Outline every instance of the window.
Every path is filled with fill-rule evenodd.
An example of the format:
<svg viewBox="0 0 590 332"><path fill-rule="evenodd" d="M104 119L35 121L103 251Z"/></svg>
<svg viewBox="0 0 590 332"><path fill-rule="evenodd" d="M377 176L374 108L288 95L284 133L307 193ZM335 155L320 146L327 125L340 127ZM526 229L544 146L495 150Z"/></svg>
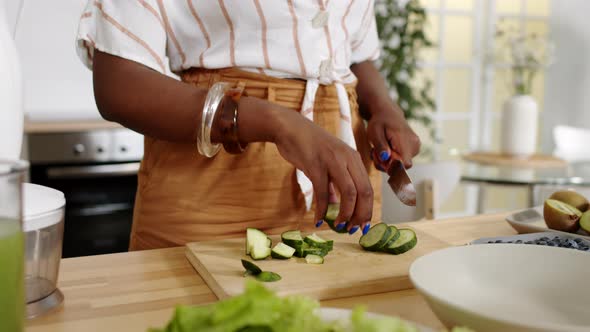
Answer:
<svg viewBox="0 0 590 332"><path fill-rule="evenodd" d="M426 33L437 45L436 49L426 50L422 55L422 76L432 79L433 83L432 93L437 105L433 118L440 143L436 144L426 139L424 144L431 147L433 159L459 159L460 152L480 150L499 150L500 113L503 102L511 96L508 81L508 70L506 64L491 65L487 59L493 44L496 24L511 24L528 33L533 32L545 35L548 31L549 0L421 0L430 15ZM446 215L459 215L473 213L476 207L475 190L472 186L459 186L456 191L443 206L441 212ZM506 188L490 188L488 207L492 209L503 207L516 208L526 205L526 191L512 189L508 192L497 193ZM539 109L543 110L544 84L544 74L539 72L532 93L539 104ZM426 131L422 128L415 128L422 137L427 138Z"/></svg>

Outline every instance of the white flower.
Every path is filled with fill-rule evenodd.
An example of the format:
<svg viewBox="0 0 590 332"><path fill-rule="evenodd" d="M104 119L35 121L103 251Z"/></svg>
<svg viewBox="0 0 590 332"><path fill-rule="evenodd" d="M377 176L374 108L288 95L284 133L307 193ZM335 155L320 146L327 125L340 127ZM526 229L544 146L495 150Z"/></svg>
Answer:
<svg viewBox="0 0 590 332"><path fill-rule="evenodd" d="M397 35L393 35L388 42L387 46L393 49L395 49L399 47L401 40L400 36L396 34Z"/></svg>
<svg viewBox="0 0 590 332"><path fill-rule="evenodd" d="M384 16L387 15L388 11L387 9L387 5L384 0L380 0L375 3L375 12L380 15Z"/></svg>
<svg viewBox="0 0 590 332"><path fill-rule="evenodd" d="M410 78L408 72L405 70L400 70L396 75L397 80L400 82L407 82L409 79Z"/></svg>
<svg viewBox="0 0 590 332"><path fill-rule="evenodd" d="M406 23L406 19L402 17L396 17L391 20L391 23L394 27L399 28L403 27Z"/></svg>
<svg viewBox="0 0 590 332"><path fill-rule="evenodd" d="M405 7L408 3L411 0L397 0L397 3L399 7Z"/></svg>

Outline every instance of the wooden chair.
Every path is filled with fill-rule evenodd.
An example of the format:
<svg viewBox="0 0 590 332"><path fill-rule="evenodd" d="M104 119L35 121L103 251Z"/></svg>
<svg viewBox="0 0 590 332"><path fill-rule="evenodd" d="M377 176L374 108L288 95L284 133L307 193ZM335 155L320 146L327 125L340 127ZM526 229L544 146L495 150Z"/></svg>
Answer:
<svg viewBox="0 0 590 332"><path fill-rule="evenodd" d="M433 219L437 217L440 206L453 191L460 181L461 168L459 163L450 161L438 162L414 165L408 172L416 188L417 194L417 203L416 207L409 207L401 203L395 195L387 183L387 175L383 173L382 192L382 221L386 223L396 223L420 220L421 219Z"/></svg>

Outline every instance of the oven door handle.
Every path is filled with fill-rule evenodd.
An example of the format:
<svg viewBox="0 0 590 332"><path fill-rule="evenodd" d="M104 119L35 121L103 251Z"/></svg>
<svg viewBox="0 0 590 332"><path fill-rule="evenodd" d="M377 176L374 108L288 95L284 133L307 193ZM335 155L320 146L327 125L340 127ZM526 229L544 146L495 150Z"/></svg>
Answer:
<svg viewBox="0 0 590 332"><path fill-rule="evenodd" d="M140 167L140 162L131 162L133 163L112 164L102 165L80 166L51 167L47 169L47 177L50 179L67 179L90 178L121 176L136 175Z"/></svg>
<svg viewBox="0 0 590 332"><path fill-rule="evenodd" d="M104 204L85 207L79 208L70 208L67 212L68 216L81 217L87 217L107 215L125 211L132 211L133 205L129 203L113 203L109 204Z"/></svg>

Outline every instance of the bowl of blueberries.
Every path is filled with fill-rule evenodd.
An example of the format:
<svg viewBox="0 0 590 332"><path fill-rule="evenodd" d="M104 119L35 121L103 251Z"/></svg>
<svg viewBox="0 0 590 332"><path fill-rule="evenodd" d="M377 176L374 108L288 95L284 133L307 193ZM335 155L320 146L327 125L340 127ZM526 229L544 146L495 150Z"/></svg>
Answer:
<svg viewBox="0 0 590 332"><path fill-rule="evenodd" d="M517 244L534 245L573 249L590 253L590 240L587 238L583 238L578 236L561 233L551 232L542 232L538 233L524 234L503 237L481 238L470 243L473 244Z"/></svg>

